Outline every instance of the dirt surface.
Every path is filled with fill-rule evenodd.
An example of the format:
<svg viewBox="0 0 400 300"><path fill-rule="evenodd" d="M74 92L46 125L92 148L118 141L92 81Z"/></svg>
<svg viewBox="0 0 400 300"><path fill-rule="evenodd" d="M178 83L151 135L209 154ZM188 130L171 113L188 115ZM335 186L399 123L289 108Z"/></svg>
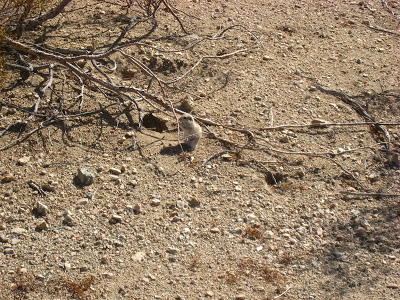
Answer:
<svg viewBox="0 0 400 300"><path fill-rule="evenodd" d="M390 138L390 152L385 151L387 139L379 128L365 125L352 125L267 129L279 125L308 125L317 120L333 123L356 123L368 121L344 99L311 87L314 83L330 90L340 90L348 95L376 120L388 123L400 122L399 4L393 1L173 1L190 36L186 36L168 11L160 10L158 28L145 40L157 48L180 49L206 35L211 36L235 24L243 25L227 32L226 38L201 42L194 50L171 53L135 49L130 52L165 80L180 76L202 56L215 56L246 48L244 52L222 59L206 59L184 79L165 92L177 108L186 96L192 96L193 115L234 127L207 126L220 140L203 128L203 137L195 152L179 154L176 120L140 99L144 114L153 113L163 125L157 130L147 127L137 133L138 114L134 106L125 114L123 105L106 106L114 101L97 90L86 89L81 111L104 110L100 113L66 120L61 124L53 124L22 142L0 152L0 275L0 298L5 299L304 299L400 299L400 222L399 217L400 171L398 162L400 131L398 125L385 126ZM136 13L125 14L110 4L103 3L72 11L72 7L81 7L87 1L77 1L65 14L46 24L45 44L58 48L84 49L108 44L117 38L125 21ZM40 75L32 75L21 85L1 94L2 101L16 106L0 106L1 132L10 124L29 116L21 108L30 109L37 99L37 87L42 88L47 82ZM56 108L63 90L66 97L79 92L79 85L61 85L65 78L58 69L54 87L37 111L43 115ZM118 69L108 75L116 82L135 85L146 77L120 55L114 54ZM80 167L95 173L94 182L86 186L81 185L77 177ZM8 130L0 138L1 148L18 138L20 132ZM42 27L21 38L27 42L44 36ZM259 139L252 140L237 128L251 130ZM10 70L7 85L19 78L19 73ZM245 149L223 142L222 138L253 148ZM149 28L143 25L130 34L145 34ZM35 129L42 119L35 117L27 130ZM70 113L78 110L77 101L69 99L71 104ZM223 150L239 151L212 156ZM377 196L370 193L391 194L395 197ZM90 73L95 68L89 63L85 67ZM364 195L342 194L343 190ZM155 122L147 116L149 127ZM65 72L66 80L74 77Z"/></svg>

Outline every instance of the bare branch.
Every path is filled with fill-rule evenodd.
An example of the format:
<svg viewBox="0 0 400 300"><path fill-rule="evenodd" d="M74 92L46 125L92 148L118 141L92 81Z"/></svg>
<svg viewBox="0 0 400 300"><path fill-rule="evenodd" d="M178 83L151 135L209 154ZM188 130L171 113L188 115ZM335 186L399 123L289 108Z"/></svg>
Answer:
<svg viewBox="0 0 400 300"><path fill-rule="evenodd" d="M63 11L63 9L73 0L62 0L57 6L51 9L47 12L31 20L24 26L24 30L31 30L40 25L44 22L51 19L55 17Z"/></svg>

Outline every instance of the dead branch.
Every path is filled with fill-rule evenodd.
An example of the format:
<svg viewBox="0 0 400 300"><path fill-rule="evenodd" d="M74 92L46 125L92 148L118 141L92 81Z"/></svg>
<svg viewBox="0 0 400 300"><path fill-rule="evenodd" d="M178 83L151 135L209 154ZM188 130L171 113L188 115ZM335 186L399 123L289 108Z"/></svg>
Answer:
<svg viewBox="0 0 400 300"><path fill-rule="evenodd" d="M336 165L352 178L356 181L359 186L364 190L367 190L363 184L349 171L346 169L339 163L333 159L329 157L327 157L327 159L334 163Z"/></svg>
<svg viewBox="0 0 400 300"><path fill-rule="evenodd" d="M326 122L328 123L314 124L294 124L282 125L267 127L261 128L261 130L267 130L265 131L273 130L277 130L277 131L285 129L294 128L317 128L333 126L345 126L343 127L350 126L356 126L373 125L378 124L382 126L399 126L400 122L354 122L334 123L330 123Z"/></svg>
<svg viewBox="0 0 400 300"><path fill-rule="evenodd" d="M225 150L215 153L204 160L202 164L201 163L200 167L204 167L209 161L218 157L224 154L231 153L235 154L239 154L239 152L238 151L230 150Z"/></svg>
<svg viewBox="0 0 400 300"><path fill-rule="evenodd" d="M367 27L375 31L383 32L386 33L398 36L400 36L400 33L395 32L380 28L369 25L367 25Z"/></svg>
<svg viewBox="0 0 400 300"><path fill-rule="evenodd" d="M286 294L293 286L293 284L289 285L285 291L278 295L273 298L273 299L277 299Z"/></svg>
<svg viewBox="0 0 400 300"><path fill-rule="evenodd" d="M6 145L0 148L0 151L2 151L10 148L24 141L34 134L54 123L58 122L61 119L53 118L48 119L48 120L41 122L39 126L29 132Z"/></svg>
<svg viewBox="0 0 400 300"><path fill-rule="evenodd" d="M37 114L40 103L45 94L46 90L52 85L54 76L53 75L54 64L50 64L49 69L49 79L47 83L40 92L39 95L38 99L34 106L34 108L30 115L26 120L25 123L27 123L31 118Z"/></svg>
<svg viewBox="0 0 400 300"><path fill-rule="evenodd" d="M169 2L165 0L161 0L161 2L165 5L168 10L173 16L176 19L180 26L182 30L185 34L189 34L186 30L181 20L180 19L175 13L173 9L169 3Z"/></svg>
<svg viewBox="0 0 400 300"><path fill-rule="evenodd" d="M47 12L31 20L24 26L24 30L28 30L26 31L32 30L46 21L47 21L54 18L61 13L64 9L72 0L63 0L55 7L54 7Z"/></svg>
<svg viewBox="0 0 400 300"><path fill-rule="evenodd" d="M351 99L348 95L343 92L334 90L330 90L326 89L319 85L315 84L311 86L316 88L322 92L337 97L343 101L348 104L361 116L369 121L375 123L372 126L376 128L383 133L384 137L386 141L386 150L390 152L390 136L386 129L383 125L381 125L370 115L362 108L360 104Z"/></svg>
<svg viewBox="0 0 400 300"><path fill-rule="evenodd" d="M362 192L344 191L340 191L340 194L357 196L366 197L374 197L378 198L385 197L400 197L400 194L391 194L376 192Z"/></svg>

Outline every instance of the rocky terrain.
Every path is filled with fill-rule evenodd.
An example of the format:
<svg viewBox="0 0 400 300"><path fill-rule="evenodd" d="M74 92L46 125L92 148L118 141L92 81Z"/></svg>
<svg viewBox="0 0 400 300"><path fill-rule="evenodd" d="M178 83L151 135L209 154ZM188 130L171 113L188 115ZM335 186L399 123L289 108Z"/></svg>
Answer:
<svg viewBox="0 0 400 300"><path fill-rule="evenodd" d="M399 299L400 287L400 149L400 76L399 35L400 5L395 1L239 1L171 0L188 33L184 34L180 25L166 9L159 9L157 29L145 40L153 46L168 49L180 49L229 28L224 38L204 40L193 50L162 53L146 48L129 52L164 80L181 76L202 57L207 56L181 82L166 90L170 104L188 110L200 120L212 120L219 125L202 124L204 134L195 152L180 153L175 116L153 103L139 100L144 116L144 128L138 132L138 111L106 96L103 89L87 88L78 111L93 113L73 118L66 115L62 123L53 123L10 147L24 132L5 128L26 118L47 80L39 74L30 75L22 84L1 92L0 115L0 299ZM48 46L70 49L87 49L109 43L117 38L124 23L135 15L135 11L124 12L112 1L75 1L66 12L35 31L26 33L21 40L28 42L43 37ZM68 113L76 113L79 104L70 96L79 93L79 86L67 83L73 76L57 70L54 87L47 92L38 112L44 115L57 109L61 97ZM108 73L113 81L128 85L144 81L145 76L122 55L115 53L116 70ZM328 91L341 91L383 126L359 124L368 121L347 99ZM20 78L19 72L9 69L6 87ZM36 116L27 131L37 128L42 120ZM149 29L143 25L130 34L145 34ZM95 67L87 62L86 72L94 72Z"/></svg>

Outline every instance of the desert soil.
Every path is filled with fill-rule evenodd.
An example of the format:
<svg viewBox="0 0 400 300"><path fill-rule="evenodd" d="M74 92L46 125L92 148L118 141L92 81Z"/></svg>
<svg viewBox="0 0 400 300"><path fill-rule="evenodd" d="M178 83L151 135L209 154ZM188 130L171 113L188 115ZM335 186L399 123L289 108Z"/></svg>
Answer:
<svg viewBox="0 0 400 300"><path fill-rule="evenodd" d="M65 120L63 125L55 124L0 153L0 281L2 299L363 299L400 299L400 212L399 125L386 125L391 141L391 152L385 152L385 140L381 132L365 125L311 127L267 128L280 125L308 125L315 119L332 123L357 123L367 121L342 99L310 87L313 83L346 93L376 120L388 123L400 122L399 5L397 1L238 1L194 1L172 1L190 36L185 36L179 25L166 10L159 10L158 27L145 41L156 47L179 49L236 24L242 25L227 31L225 39L205 40L192 50L179 53L160 53L146 49L131 53L153 69L160 78L174 79L190 68L203 55L215 56L246 48L244 52L222 59L208 58L172 89L166 89L169 100L177 106L190 94L193 100L191 114L236 128L249 130L261 138L248 144L252 149L244 149L216 138L208 131L243 146L249 141L247 134L220 126L203 127L204 134L196 151L184 154L174 154L178 144L176 119L139 99L145 116L151 113L166 124L156 130L149 125L140 132L136 131L138 114L134 105L126 115L122 105L110 106L101 113ZM135 15L134 10L126 14L110 3L75 1L68 11L34 32L28 32L20 39L28 42L40 37L46 28L45 44L53 47L80 49L102 46L116 39L124 22ZM36 73L11 90L1 92L2 103L13 103L16 107L1 105L1 129L29 115L20 108L30 109L37 100L37 91L47 82ZM144 75L116 54L117 70L110 75L114 81L133 85L143 81ZM115 101L98 90L86 89L81 111L97 110ZM53 91L48 93L38 112L44 114L58 107L64 77L58 69ZM76 178L81 167L95 174L94 183L83 187ZM18 132L8 131L0 137L0 148L18 138ZM80 92L65 83L64 89L66 98ZM20 73L10 70L6 84L12 84ZM148 28L143 25L130 34L145 33ZM31 119L30 129L34 129L42 119ZM182 66L159 65L162 60ZM222 155L210 156L224 150L235 150ZM89 63L84 67L95 74L93 66ZM347 195L343 191L358 192L363 195ZM42 196L32 183L46 191ZM65 72L66 81L76 79ZM393 194L392 198L371 193ZM71 105L70 114L79 107Z"/></svg>

